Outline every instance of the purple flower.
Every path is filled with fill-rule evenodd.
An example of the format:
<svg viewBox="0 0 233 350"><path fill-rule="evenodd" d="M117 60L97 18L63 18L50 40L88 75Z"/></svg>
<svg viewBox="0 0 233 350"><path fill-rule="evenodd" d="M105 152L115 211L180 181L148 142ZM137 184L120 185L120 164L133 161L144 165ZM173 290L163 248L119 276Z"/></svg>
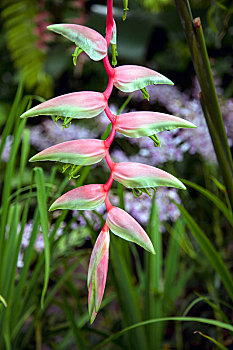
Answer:
<svg viewBox="0 0 233 350"><path fill-rule="evenodd" d="M6 140L3 150L1 157L2 161L4 162L8 162L9 159L12 146L12 145L14 138L12 135L8 135L6 139ZM1 138L0 140L1 141ZM1 145L1 142L0 143Z"/></svg>

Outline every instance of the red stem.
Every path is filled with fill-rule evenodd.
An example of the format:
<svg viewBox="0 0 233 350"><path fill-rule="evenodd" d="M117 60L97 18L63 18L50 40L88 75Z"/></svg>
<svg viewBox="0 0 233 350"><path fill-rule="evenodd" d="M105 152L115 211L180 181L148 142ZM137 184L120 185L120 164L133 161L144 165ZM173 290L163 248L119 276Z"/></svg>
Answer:
<svg viewBox="0 0 233 350"><path fill-rule="evenodd" d="M103 60L104 66L107 73L110 78L113 78L115 74L115 71L110 64L108 57L108 55L106 55Z"/></svg>
<svg viewBox="0 0 233 350"><path fill-rule="evenodd" d="M105 182L107 183L103 185L104 191L107 192L109 191L113 182L112 172L107 182Z"/></svg>
<svg viewBox="0 0 233 350"><path fill-rule="evenodd" d="M113 141L115 136L116 130L114 125L112 125L112 128L110 134L106 140L105 141L105 147L108 148L110 147Z"/></svg>
<svg viewBox="0 0 233 350"><path fill-rule="evenodd" d="M116 117L110 110L108 105L108 101L113 89L113 83L115 72L114 68L109 64L108 54L104 57L103 61L106 72L109 76L109 80L108 85L106 89L103 93L107 101L107 106L106 104L105 112L107 116L112 124L111 132L109 136L105 141L105 146L107 149L106 157L105 158L108 165L111 171L110 177L107 182L103 186L105 193L106 191L105 203L108 212L112 207L112 206L109 200L108 193L112 185L113 181L113 172L115 164L111 158L109 153L109 149L114 139L116 131L114 126ZM109 47L114 23L113 16L113 0L107 0L107 8L106 31L106 36L105 38L107 43L107 47Z"/></svg>
<svg viewBox="0 0 233 350"><path fill-rule="evenodd" d="M105 38L107 42L107 47L109 46L111 38L113 25L114 25L113 16L113 0L107 0L107 11L106 28L106 34Z"/></svg>
<svg viewBox="0 0 233 350"><path fill-rule="evenodd" d="M108 103L105 109L105 112L107 116L113 125L115 124L116 117L111 111L108 106Z"/></svg>
<svg viewBox="0 0 233 350"><path fill-rule="evenodd" d="M111 171L112 172L114 168L115 163L113 162L109 154L109 149L107 149L107 153L105 157L107 163Z"/></svg>
<svg viewBox="0 0 233 350"><path fill-rule="evenodd" d="M112 207L112 205L109 200L108 194L107 192L105 199L105 203L108 213L109 211Z"/></svg>

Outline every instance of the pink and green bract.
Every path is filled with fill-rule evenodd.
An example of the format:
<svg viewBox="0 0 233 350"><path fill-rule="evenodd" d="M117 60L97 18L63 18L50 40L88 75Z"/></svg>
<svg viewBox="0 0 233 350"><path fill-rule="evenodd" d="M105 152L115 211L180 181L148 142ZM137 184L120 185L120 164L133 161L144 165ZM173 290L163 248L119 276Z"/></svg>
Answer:
<svg viewBox="0 0 233 350"><path fill-rule="evenodd" d="M105 157L107 150L104 141L100 140L92 139L78 139L80 140L67 141L48 148L42 151L34 156L30 159L31 162L38 161L57 161L70 164L77 165L87 165L94 164L100 161Z"/></svg>
<svg viewBox="0 0 233 350"><path fill-rule="evenodd" d="M114 163L109 154L109 149L114 139L116 131L128 137L140 137L149 136L157 140L155 133L160 131L183 127L188 128L195 128L193 124L178 117L162 113L152 112L132 112L115 116L108 107L108 101L114 86L123 92L133 92L141 88L147 99L146 86L153 84L173 84L169 79L150 69L143 67L131 65L127 65L114 68L110 65L108 57L108 48L111 42L113 57L113 64L116 64L116 25L112 14L113 0L107 0L106 38L93 30L83 26L71 24L59 24L51 25L47 28L61 35L78 45L73 56L75 64L78 55L82 50L94 61L103 60L104 66L109 79L108 86L103 93L90 91L76 92L54 98L28 110L21 117L31 117L41 115L48 115L71 119L93 118L104 110L112 125L111 132L106 141L98 140L76 140L62 143L49 148L32 157L29 161L57 161L74 166L80 166L94 164L105 158L111 173L108 181L104 184L95 184L85 185L74 189L64 194L53 203L49 210L63 209L80 210L94 209L105 202L106 208L108 212L106 222L95 243L91 256L88 273L88 299L90 322L93 322L100 307L104 292L107 276L110 238L109 229L116 235L128 241L136 243L152 254L156 253L152 243L144 230L135 219L122 209L112 206L109 199L109 191L114 180L135 191L148 191L147 188L154 188L158 186L167 186L185 189L185 187L178 179L164 171L145 164L125 162L121 163Z"/></svg>

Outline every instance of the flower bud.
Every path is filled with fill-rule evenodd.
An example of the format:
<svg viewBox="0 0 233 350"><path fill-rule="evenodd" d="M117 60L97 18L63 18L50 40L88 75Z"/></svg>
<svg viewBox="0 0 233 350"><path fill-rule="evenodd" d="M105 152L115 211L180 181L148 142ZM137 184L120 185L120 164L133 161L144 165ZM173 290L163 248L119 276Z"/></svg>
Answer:
<svg viewBox="0 0 233 350"><path fill-rule="evenodd" d="M58 209L83 210L90 210L94 209L103 204L105 199L106 193L103 188L103 185L97 184L91 184L89 185L81 186L66 193L57 199L51 206L49 210L52 211Z"/></svg>
<svg viewBox="0 0 233 350"><path fill-rule="evenodd" d="M107 224L108 226L114 234L128 241L134 242L141 246L148 251L155 254L153 246L148 236L144 230L135 219L122 209L116 207L112 207L108 213L107 218Z"/></svg>
<svg viewBox="0 0 233 350"><path fill-rule="evenodd" d="M33 156L30 160L30 162L39 161L58 161L64 163L72 164L77 165L88 165L92 164L97 163L104 158L106 154L106 150L104 141L100 140L92 139L81 139L79 140L75 140L61 143L48 148Z"/></svg>
<svg viewBox="0 0 233 350"><path fill-rule="evenodd" d="M177 128L195 128L196 126L192 123L178 117L163 113L153 112L143 112L131 112L123 114L116 116L116 120L115 125L116 130L125 136L139 138L137 137L149 136L153 135L158 132L169 130Z"/></svg>
<svg viewBox="0 0 233 350"><path fill-rule="evenodd" d="M94 30L90 28L83 26L75 24L53 24L55 25L50 25L46 28L61 35L73 42L89 56L92 60L97 61L101 60L106 56L107 52L107 45L106 41L103 36Z"/></svg>
<svg viewBox="0 0 233 350"><path fill-rule="evenodd" d="M185 189L185 186L177 178L170 174L160 169L144 164L132 162L122 162L116 164L114 168L113 175L113 179L124 185L125 187L130 188L151 188L159 186L165 186L178 188Z"/></svg>
<svg viewBox="0 0 233 350"><path fill-rule="evenodd" d="M88 271L88 277L87 281L89 293L88 294L88 305L90 317L90 323L93 323L94 320L101 304L104 292L107 276L108 267L109 251L109 243L110 239L108 227L105 225L98 237L95 243L91 256Z"/></svg>
<svg viewBox="0 0 233 350"><path fill-rule="evenodd" d="M86 91L78 92L62 95L46 101L30 109L21 115L21 119L22 118L32 117L40 115L51 115L78 119L85 118L91 118L96 116L104 110L106 106L106 100L103 94L98 92Z"/></svg>
<svg viewBox="0 0 233 350"><path fill-rule="evenodd" d="M148 68L140 66L134 65L124 65L116 68L115 67L114 85L120 90L124 92L132 92L143 88L149 85L164 84L174 85L173 82L164 76Z"/></svg>

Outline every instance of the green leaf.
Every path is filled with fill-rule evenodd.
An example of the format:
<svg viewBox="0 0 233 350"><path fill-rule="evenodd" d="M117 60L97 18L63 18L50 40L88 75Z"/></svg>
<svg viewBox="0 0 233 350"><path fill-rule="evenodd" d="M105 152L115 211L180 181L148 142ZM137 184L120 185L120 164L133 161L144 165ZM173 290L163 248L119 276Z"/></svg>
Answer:
<svg viewBox="0 0 233 350"><path fill-rule="evenodd" d="M37 167L35 168L34 168L36 184L37 186L37 197L41 223L44 241L45 264L45 273L44 284L41 297L41 306L43 309L44 305L44 300L45 294L47 290L49 278L50 268L50 250L48 234L48 218L47 213L46 194L44 180L44 176L42 168Z"/></svg>
<svg viewBox="0 0 233 350"><path fill-rule="evenodd" d="M213 202L216 206L223 214L232 226L233 226L233 217L232 213L220 199L215 195L206 189L190 181L182 179L183 182L187 185L195 189L201 193L207 198Z"/></svg>
<svg viewBox="0 0 233 350"><path fill-rule="evenodd" d="M145 295L145 318L155 318L164 316L163 315L162 286L161 287L162 271L163 261L162 240L161 233L159 228L159 224L158 209L156 203L156 195L155 193L152 200L152 204L148 228L148 234L156 251L155 255L150 254L146 254L145 259L145 268L146 280L144 293ZM150 344L151 350L155 343L158 349L162 346L163 332L164 328L162 324L152 324L147 327L147 334Z"/></svg>
<svg viewBox="0 0 233 350"><path fill-rule="evenodd" d="M0 301L5 307L6 309L7 307L7 301L6 303L5 297L4 299L2 295L0 295Z"/></svg>
<svg viewBox="0 0 233 350"><path fill-rule="evenodd" d="M209 261L211 265L219 276L228 293L231 298L233 298L233 280L231 275L229 271L223 261L221 257L205 234L196 223L187 211L179 204L173 201L180 211L181 214L190 231L199 244L204 253Z"/></svg>
<svg viewBox="0 0 233 350"><path fill-rule="evenodd" d="M194 322L206 324L211 325L225 329L231 331L233 331L233 326L213 319L202 318L196 317L163 317L165 318L161 318L153 319L141 322L138 323L125 328L109 337L102 342L96 346L91 350L103 349L103 346L116 339L128 332L136 328L155 323L171 321L186 322Z"/></svg>
<svg viewBox="0 0 233 350"><path fill-rule="evenodd" d="M204 337L212 342L220 349L224 350L228 350L225 346L213 338L199 331L195 331L194 333L196 334L197 333Z"/></svg>

